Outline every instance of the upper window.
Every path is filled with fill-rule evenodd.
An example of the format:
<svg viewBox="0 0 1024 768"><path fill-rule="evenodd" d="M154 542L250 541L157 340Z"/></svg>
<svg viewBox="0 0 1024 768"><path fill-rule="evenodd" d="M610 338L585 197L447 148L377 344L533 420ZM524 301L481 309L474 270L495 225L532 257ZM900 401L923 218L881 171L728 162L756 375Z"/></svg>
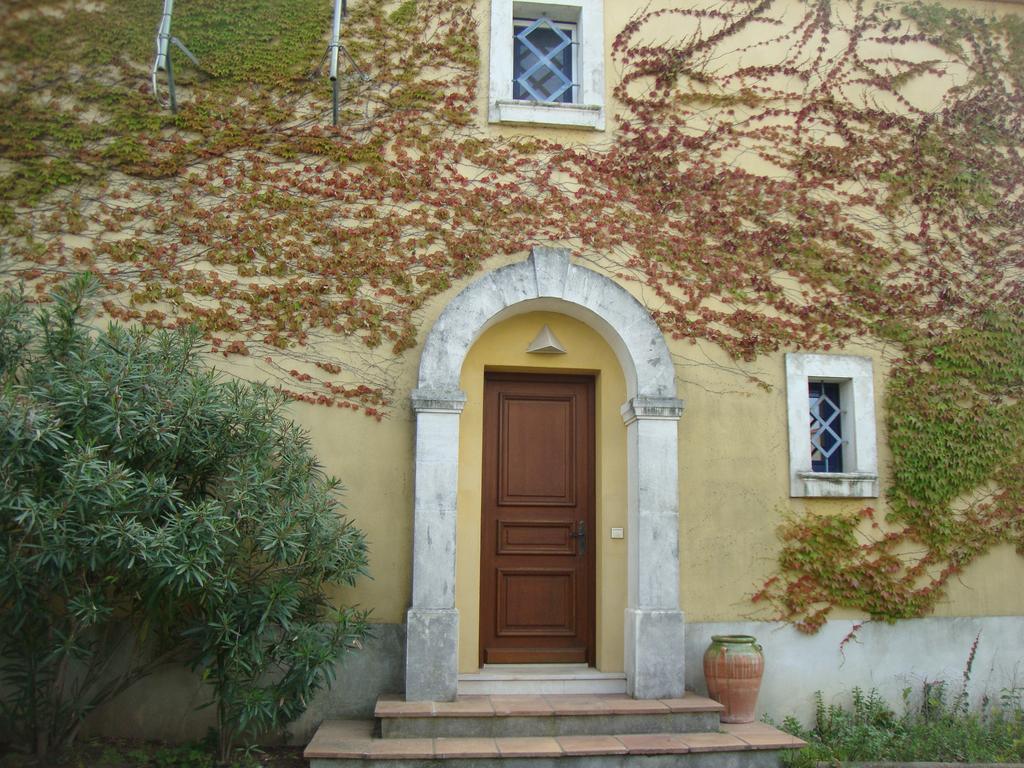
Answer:
<svg viewBox="0 0 1024 768"><path fill-rule="evenodd" d="M872 363L869 358L846 355L786 354L786 367L790 462L790 495L796 497L878 497L877 456Z"/></svg>
<svg viewBox="0 0 1024 768"><path fill-rule="evenodd" d="M574 103L575 91L579 89L574 80L576 54L576 24L555 22L545 17L534 20L515 19L513 25L515 32L513 43L513 100L558 103Z"/></svg>
<svg viewBox="0 0 1024 768"><path fill-rule="evenodd" d="M602 0L567 0L547 3L517 2L513 0L491 0L489 119L493 122L573 127L603 130L605 126L604 103L604 40Z"/></svg>

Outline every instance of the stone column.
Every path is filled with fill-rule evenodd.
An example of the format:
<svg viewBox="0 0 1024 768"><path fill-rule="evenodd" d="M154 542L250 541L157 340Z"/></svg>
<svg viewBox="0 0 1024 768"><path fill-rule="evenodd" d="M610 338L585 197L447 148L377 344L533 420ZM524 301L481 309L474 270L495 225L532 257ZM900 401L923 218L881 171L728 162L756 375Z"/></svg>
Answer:
<svg viewBox="0 0 1024 768"><path fill-rule="evenodd" d="M412 604L407 614L406 700L450 701L456 698L458 673L458 612L455 608L456 501L458 481L459 419L466 397L460 390L432 391L417 389L412 394L412 406L416 416L415 484L412 591Z"/></svg>
<svg viewBox="0 0 1024 768"><path fill-rule="evenodd" d="M630 494L628 510L628 591L625 621L625 668L628 694L641 699L682 697L684 690L684 617L679 605L678 422L683 410L683 402L674 398L634 397L621 408L626 427Z"/></svg>

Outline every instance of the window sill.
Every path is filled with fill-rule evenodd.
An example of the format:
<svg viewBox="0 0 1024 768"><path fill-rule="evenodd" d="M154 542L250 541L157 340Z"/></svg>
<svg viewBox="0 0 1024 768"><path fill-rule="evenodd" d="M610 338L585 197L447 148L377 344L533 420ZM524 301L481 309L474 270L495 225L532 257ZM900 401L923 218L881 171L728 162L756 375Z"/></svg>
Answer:
<svg viewBox="0 0 1024 768"><path fill-rule="evenodd" d="M604 130L605 124L603 107L599 105L571 104L498 100L491 104L491 122L507 124L516 124L574 128L590 130Z"/></svg>
<svg viewBox="0 0 1024 768"><path fill-rule="evenodd" d="M796 474L802 493L793 493L792 496L803 497L866 498L875 498L879 496L878 475L873 473L841 472L832 473L807 471L798 471Z"/></svg>

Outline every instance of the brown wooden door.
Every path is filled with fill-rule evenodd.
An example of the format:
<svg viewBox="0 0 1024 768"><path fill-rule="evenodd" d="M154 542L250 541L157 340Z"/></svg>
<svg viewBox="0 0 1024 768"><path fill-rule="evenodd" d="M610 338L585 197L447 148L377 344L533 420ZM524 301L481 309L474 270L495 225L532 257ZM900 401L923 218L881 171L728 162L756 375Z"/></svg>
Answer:
<svg viewBox="0 0 1024 768"><path fill-rule="evenodd" d="M594 380L589 377L487 373L485 378L481 574L480 663L594 662Z"/></svg>

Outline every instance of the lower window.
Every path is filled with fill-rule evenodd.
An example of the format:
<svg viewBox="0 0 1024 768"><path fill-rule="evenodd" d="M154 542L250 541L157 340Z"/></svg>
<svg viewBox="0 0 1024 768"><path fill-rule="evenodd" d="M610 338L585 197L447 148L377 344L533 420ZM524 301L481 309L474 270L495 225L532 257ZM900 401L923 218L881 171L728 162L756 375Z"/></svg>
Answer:
<svg viewBox="0 0 1024 768"><path fill-rule="evenodd" d="M808 386L810 422L810 432L811 470L817 472L843 472L843 459L842 418L840 386L837 382L809 381Z"/></svg>
<svg viewBox="0 0 1024 768"><path fill-rule="evenodd" d="M856 356L792 353L785 355L790 464L790 495L794 497L877 497L879 493L872 362L870 358Z"/></svg>

